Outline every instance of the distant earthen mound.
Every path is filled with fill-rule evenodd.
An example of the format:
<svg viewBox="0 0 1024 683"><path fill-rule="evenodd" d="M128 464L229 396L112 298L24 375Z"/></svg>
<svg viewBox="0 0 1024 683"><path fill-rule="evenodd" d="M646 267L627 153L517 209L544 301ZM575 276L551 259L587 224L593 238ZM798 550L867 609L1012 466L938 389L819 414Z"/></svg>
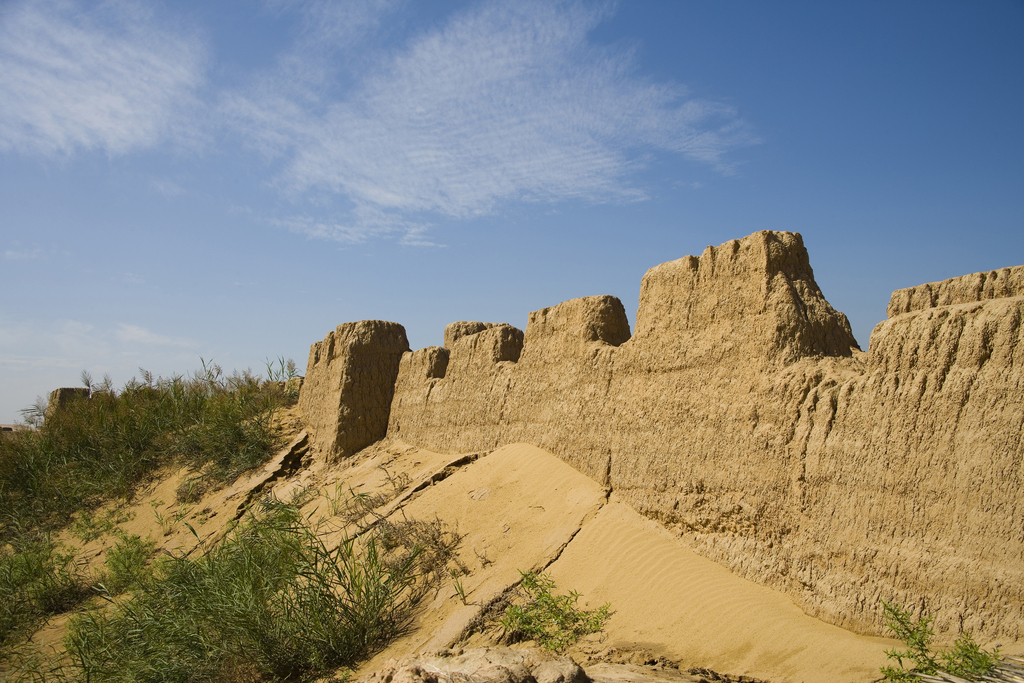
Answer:
<svg viewBox="0 0 1024 683"><path fill-rule="evenodd" d="M762 232L654 268L643 279L635 334L631 334L622 304L611 295L577 299L531 313L525 334L510 325L456 322L445 331L445 346L409 351L402 326L378 321L345 324L313 346L300 402L320 447L342 456L386 434L438 452L472 452L523 441L547 449L609 489L641 513L660 521L693 548L745 577L790 593L810 614L865 632L881 632L879 599L928 606L941 633L967 628L986 637L1024 637L1024 500L1020 493L1024 477L1024 266L894 292L888 318L873 331L869 354L859 351L845 316L832 308L817 286L799 234Z"/></svg>

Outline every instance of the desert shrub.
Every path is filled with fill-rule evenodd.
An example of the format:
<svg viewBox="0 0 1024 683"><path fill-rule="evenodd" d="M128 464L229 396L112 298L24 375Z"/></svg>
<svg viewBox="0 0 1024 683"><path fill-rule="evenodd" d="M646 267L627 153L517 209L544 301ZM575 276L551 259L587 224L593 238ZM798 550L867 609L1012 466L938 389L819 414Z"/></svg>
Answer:
<svg viewBox="0 0 1024 683"><path fill-rule="evenodd" d="M0 550L0 644L8 644L15 638L23 634L47 616L64 611L78 604L87 594L75 558L47 536L25 535L17 538Z"/></svg>
<svg viewBox="0 0 1024 683"><path fill-rule="evenodd" d="M923 614L915 620L911 611L900 606L882 601L887 627L898 638L904 642L906 650L886 650L887 656L899 665L882 667L883 681L919 681L920 677L916 674L934 675L939 671L974 680L988 674L999 661L998 647L992 650L984 650L974 640L969 632L961 632L952 649L945 651L933 651L931 644L934 633L929 615Z"/></svg>
<svg viewBox="0 0 1024 683"><path fill-rule="evenodd" d="M555 583L548 575L536 572L520 572L521 578L519 593L522 603L508 605L500 622L510 640L535 640L544 648L554 651L562 651L583 636L600 631L610 613L610 604L606 604L595 610L585 611L576 607L580 594L572 590L568 595L554 595Z"/></svg>
<svg viewBox="0 0 1024 683"><path fill-rule="evenodd" d="M154 577L127 599L115 599L113 610L94 610L73 618L65 641L80 678L91 681L210 681L243 677L276 680L306 679L365 658L405 629L421 591L415 590L421 575L418 547L388 552L373 531L329 549L317 531L301 518L295 506L265 502L261 515L253 515L204 555L194 558L181 555L166 557L157 563Z"/></svg>
<svg viewBox="0 0 1024 683"><path fill-rule="evenodd" d="M267 372L267 381L274 384L282 391L285 402L290 405L296 403L299 397L299 385L292 381L299 377L298 369L294 360L279 356L276 363L268 358L264 361Z"/></svg>
<svg viewBox="0 0 1024 683"><path fill-rule="evenodd" d="M213 477L227 479L262 463L280 443L280 434L273 422L273 412L282 402L282 391L276 386L264 387L259 377L246 372L224 377L219 366L204 366L203 371L195 375L189 385L190 401L202 405L194 411L189 422L178 425L174 431L172 449L183 456L196 469L210 464Z"/></svg>
<svg viewBox="0 0 1024 683"><path fill-rule="evenodd" d="M440 586L446 577L450 576L449 567L454 564L460 573L469 573L457 556L457 549L463 537L458 531L457 524L453 529L436 517L432 520L405 519L403 515L402 520L381 519L374 529L374 536L389 556L389 562L400 564L411 560L414 564L419 580L414 593L415 600Z"/></svg>
<svg viewBox="0 0 1024 683"><path fill-rule="evenodd" d="M298 376L298 369L293 359L286 359L281 355L276 362L267 358L264 363L267 371L267 380L271 382L286 382Z"/></svg>

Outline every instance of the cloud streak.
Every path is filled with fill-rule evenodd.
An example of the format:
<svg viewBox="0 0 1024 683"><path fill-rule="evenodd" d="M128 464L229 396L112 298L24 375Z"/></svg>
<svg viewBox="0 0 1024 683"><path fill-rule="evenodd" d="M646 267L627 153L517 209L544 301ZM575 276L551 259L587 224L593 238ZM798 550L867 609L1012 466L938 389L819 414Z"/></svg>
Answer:
<svg viewBox="0 0 1024 683"><path fill-rule="evenodd" d="M118 341L128 344L140 344L177 347L182 348L193 348L198 345L189 339L172 337L159 334L136 325L120 323L114 334Z"/></svg>
<svg viewBox="0 0 1024 683"><path fill-rule="evenodd" d="M4 252L4 259L11 261L29 261L41 258L43 254L42 250L38 248L28 249L6 249Z"/></svg>
<svg viewBox="0 0 1024 683"><path fill-rule="evenodd" d="M275 184L291 196L342 199L348 208L337 218L317 220L302 216L285 220L289 228L313 236L355 242L384 234L421 235L430 216L462 219L489 214L508 201L547 202L575 199L598 203L643 200L647 194L630 182L648 154L678 154L726 173L731 170L725 155L732 148L755 141L734 110L724 104L692 98L681 85L654 83L638 75L631 53L592 46L587 35L609 15L604 8L572 4L487 2L451 20L444 28L418 36L396 53L383 55L365 77L336 100L311 104L289 95L286 77L276 89L263 82L259 92L236 93L225 99L224 108L252 143L285 162Z"/></svg>
<svg viewBox="0 0 1024 683"><path fill-rule="evenodd" d="M150 12L130 2L106 3L89 10L58 0L34 0L14 3L0 10L0 129L0 150L28 154L67 155L80 150L101 150L113 156L153 146L163 140L187 141L193 135L185 111L196 105L195 91L204 81L205 50L197 40L159 26Z"/></svg>

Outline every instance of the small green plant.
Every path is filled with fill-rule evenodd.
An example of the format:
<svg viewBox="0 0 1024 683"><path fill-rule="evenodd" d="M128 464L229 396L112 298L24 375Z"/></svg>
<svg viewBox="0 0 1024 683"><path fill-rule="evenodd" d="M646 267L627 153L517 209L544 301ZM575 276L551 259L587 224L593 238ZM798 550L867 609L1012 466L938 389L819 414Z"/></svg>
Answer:
<svg viewBox="0 0 1024 683"><path fill-rule="evenodd" d="M108 550L105 558L106 570L100 578L100 583L109 595L118 595L143 585L151 574L146 563L155 550L155 544L151 539L144 540L137 535L129 535L122 532L112 548Z"/></svg>
<svg viewBox="0 0 1024 683"><path fill-rule="evenodd" d="M186 518L192 509L192 505L180 504L177 510L165 514L160 512L159 508L166 504L161 500L153 500L149 502L153 510L154 516L161 529L162 534L166 536L170 535L181 521Z"/></svg>
<svg viewBox="0 0 1024 683"><path fill-rule="evenodd" d="M519 591L524 603L508 605L500 622L510 640L534 640L547 650L562 651L584 636L601 630L610 613L610 604L603 605L595 610L585 611L576 607L580 594L572 590L568 595L554 595L555 581L541 572L521 572Z"/></svg>
<svg viewBox="0 0 1024 683"><path fill-rule="evenodd" d="M173 531L174 521L171 517L160 512L159 508L166 504L161 500L150 500L150 505L153 510L154 517L161 529L162 534L165 536L169 535Z"/></svg>
<svg viewBox="0 0 1024 683"><path fill-rule="evenodd" d="M346 498L345 493L345 487L344 482L339 482L334 485L333 491L328 491L324 493L324 497L328 505L330 516L337 516L344 510Z"/></svg>
<svg viewBox="0 0 1024 683"><path fill-rule="evenodd" d="M989 673L999 660L998 647L992 650L984 650L974 640L969 632L962 632L951 650L936 653L930 645L935 632L931 625L932 618L927 613L914 620L912 611L897 605L882 601L886 624L896 637L904 642L906 650L894 649L886 651L888 657L897 662L898 666L886 666L881 669L884 681L920 681L918 674L933 675L940 671L964 678L977 679Z"/></svg>
<svg viewBox="0 0 1024 683"><path fill-rule="evenodd" d="M467 594L458 571L450 568L449 573L453 581L454 588L463 605L468 605L467 598Z"/></svg>

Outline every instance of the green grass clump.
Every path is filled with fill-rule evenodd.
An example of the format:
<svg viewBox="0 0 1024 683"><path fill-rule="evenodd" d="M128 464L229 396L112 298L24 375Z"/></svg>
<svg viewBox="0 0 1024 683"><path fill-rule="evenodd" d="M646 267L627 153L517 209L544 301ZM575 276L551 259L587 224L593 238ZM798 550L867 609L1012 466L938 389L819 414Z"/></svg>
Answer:
<svg viewBox="0 0 1024 683"><path fill-rule="evenodd" d="M331 549L293 506L266 502L261 516L252 516L201 557L167 556L157 563L153 580L142 583L129 599L113 599L113 609L91 611L72 618L66 642L77 680L104 681L202 682L228 679L307 680L340 666L350 666L378 650L407 627L417 600L425 593L416 586L425 575L420 546L387 551L372 530L359 539L348 539Z"/></svg>
<svg viewBox="0 0 1024 683"><path fill-rule="evenodd" d="M896 649L885 651L889 658L896 661L899 666L886 666L881 669L884 681L920 681L918 674L934 675L939 671L974 680L990 673L999 660L998 647L992 650L984 650L974 641L970 632L963 632L949 651L935 652L930 645L935 632L931 625L932 618L925 614L914 620L911 610L882 601L887 626L906 646L905 651Z"/></svg>
<svg viewBox="0 0 1024 683"><path fill-rule="evenodd" d="M137 535L130 535L122 532L113 546L105 553L105 570L98 581L108 595L119 595L127 591L135 589L145 584L152 574L147 565L148 560L155 550L155 543L150 539L144 540Z"/></svg>
<svg viewBox="0 0 1024 683"><path fill-rule="evenodd" d="M568 595L554 595L555 583L548 575L536 572L520 572L521 580L519 588L523 603L508 605L500 622L510 640L534 640L547 650L562 651L584 636L601 630L610 613L610 604L606 604L595 610L585 611L576 607L580 594L572 590Z"/></svg>
<svg viewBox="0 0 1024 683"><path fill-rule="evenodd" d="M0 645L8 645L50 615L62 612L80 603L87 593L83 580L73 556L65 552L47 536L26 535L14 539L6 547L0 548Z"/></svg>

